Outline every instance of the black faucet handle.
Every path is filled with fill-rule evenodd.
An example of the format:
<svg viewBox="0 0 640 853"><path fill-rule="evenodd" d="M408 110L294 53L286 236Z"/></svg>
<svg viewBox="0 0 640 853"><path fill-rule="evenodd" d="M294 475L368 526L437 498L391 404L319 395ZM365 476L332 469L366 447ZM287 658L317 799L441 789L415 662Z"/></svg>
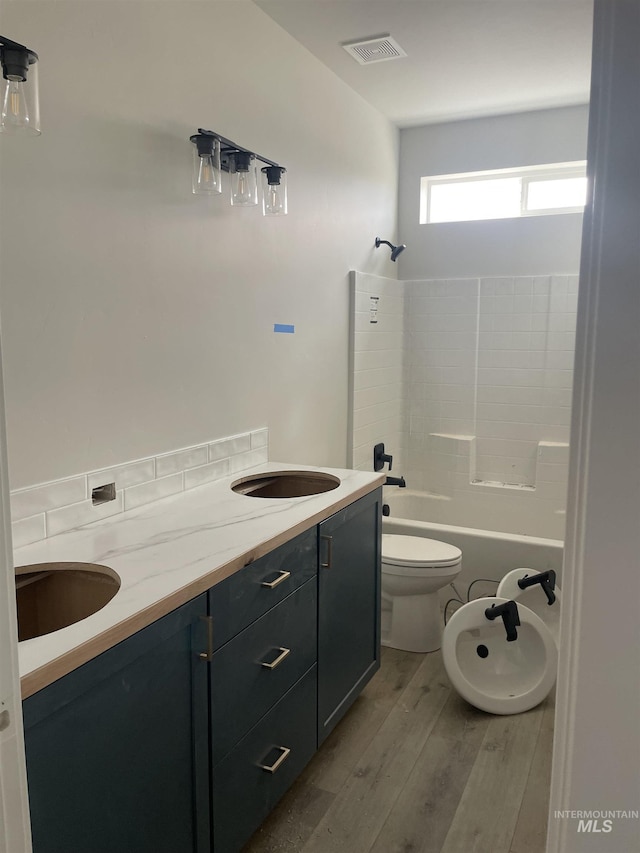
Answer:
<svg viewBox="0 0 640 853"><path fill-rule="evenodd" d="M389 466L389 471L391 471L393 458L392 455L386 454L385 451L384 443L375 444L373 455L374 455L373 462L374 471L378 471L382 469L387 462Z"/></svg>
<svg viewBox="0 0 640 853"><path fill-rule="evenodd" d="M517 640L517 632L516 628L520 625L519 613L517 604L514 600L510 600L500 605L496 606L495 604L485 610L485 617L492 621L499 616L501 616L506 632L507 641L510 642Z"/></svg>
<svg viewBox="0 0 640 853"><path fill-rule="evenodd" d="M556 601L556 597L553 591L556 584L556 571L552 569L550 570L521 578L517 582L520 589L525 589L536 584L540 584L548 600L548 605L552 605Z"/></svg>

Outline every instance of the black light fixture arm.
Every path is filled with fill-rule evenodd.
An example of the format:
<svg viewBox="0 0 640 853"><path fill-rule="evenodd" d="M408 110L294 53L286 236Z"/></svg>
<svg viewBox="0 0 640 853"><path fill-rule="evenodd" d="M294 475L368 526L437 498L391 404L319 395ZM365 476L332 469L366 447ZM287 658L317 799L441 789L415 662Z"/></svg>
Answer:
<svg viewBox="0 0 640 853"><path fill-rule="evenodd" d="M229 155L239 152L243 152L252 156L271 167L275 167L279 169L284 169L280 164L256 152L242 146L216 132L207 129L199 128L197 134L190 137L191 142L197 142L198 136L208 136L219 140L220 144L220 150L221 168L226 171L229 171Z"/></svg>

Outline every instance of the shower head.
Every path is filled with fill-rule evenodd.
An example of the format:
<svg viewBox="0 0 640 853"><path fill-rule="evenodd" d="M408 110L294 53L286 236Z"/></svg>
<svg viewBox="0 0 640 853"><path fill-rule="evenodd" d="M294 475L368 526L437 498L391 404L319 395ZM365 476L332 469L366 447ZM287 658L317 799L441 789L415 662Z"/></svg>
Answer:
<svg viewBox="0 0 640 853"><path fill-rule="evenodd" d="M383 240L376 236L375 241L375 247L379 248L382 243L387 244L391 249L391 261L395 262L397 258L406 247L407 246L403 244L397 246L386 240Z"/></svg>

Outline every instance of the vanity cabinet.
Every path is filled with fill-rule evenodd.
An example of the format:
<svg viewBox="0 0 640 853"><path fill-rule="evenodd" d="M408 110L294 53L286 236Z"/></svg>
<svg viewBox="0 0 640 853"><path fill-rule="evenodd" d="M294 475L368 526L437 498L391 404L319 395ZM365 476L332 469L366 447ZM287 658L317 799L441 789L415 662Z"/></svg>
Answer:
<svg viewBox="0 0 640 853"><path fill-rule="evenodd" d="M380 614L380 532L381 490L375 491L244 567L205 593L23 701L34 853L237 853L283 795L379 666Z"/></svg>
<svg viewBox="0 0 640 853"><path fill-rule="evenodd" d="M381 521L382 491L378 489L331 516L319 525L318 626L318 746L322 743L349 708L380 665L380 605Z"/></svg>
<svg viewBox="0 0 640 853"><path fill-rule="evenodd" d="M209 590L213 652L210 669L213 850L217 853L235 853L258 827L316 751L317 677L317 530L313 527Z"/></svg>
<svg viewBox="0 0 640 853"><path fill-rule="evenodd" d="M34 853L148 853L205 853L210 850L207 698L208 694L207 668L196 655L206 644L207 597L203 594L23 701L27 768Z"/></svg>

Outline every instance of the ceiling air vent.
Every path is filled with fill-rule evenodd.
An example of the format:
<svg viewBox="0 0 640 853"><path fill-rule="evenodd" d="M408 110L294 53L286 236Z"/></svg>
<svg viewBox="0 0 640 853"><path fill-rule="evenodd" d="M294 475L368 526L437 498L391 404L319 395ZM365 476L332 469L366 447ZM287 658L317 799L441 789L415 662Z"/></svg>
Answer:
<svg viewBox="0 0 640 853"><path fill-rule="evenodd" d="M343 48L360 64L368 64L406 57L406 53L390 35L387 35L365 40L345 44L342 44Z"/></svg>

